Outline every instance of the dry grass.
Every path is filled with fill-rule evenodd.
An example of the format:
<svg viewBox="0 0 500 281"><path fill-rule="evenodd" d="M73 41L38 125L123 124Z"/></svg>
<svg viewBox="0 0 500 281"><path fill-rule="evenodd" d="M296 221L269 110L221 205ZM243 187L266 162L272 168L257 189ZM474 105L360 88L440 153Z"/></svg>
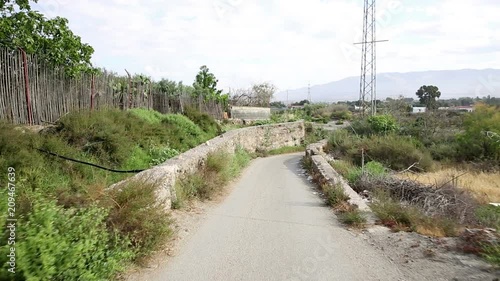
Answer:
<svg viewBox="0 0 500 281"><path fill-rule="evenodd" d="M462 170L451 168L447 168L439 171L419 174L407 173L396 176L401 179L407 179L416 181L423 184L435 185L439 186L447 182L451 182L454 177L458 177L456 180L456 186L470 191L473 196L482 203L500 202L500 173L490 173Z"/></svg>

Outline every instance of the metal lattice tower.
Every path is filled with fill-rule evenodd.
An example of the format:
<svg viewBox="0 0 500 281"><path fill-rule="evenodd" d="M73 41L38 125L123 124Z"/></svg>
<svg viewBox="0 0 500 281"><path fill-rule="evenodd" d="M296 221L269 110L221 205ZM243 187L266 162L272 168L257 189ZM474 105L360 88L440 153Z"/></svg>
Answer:
<svg viewBox="0 0 500 281"><path fill-rule="evenodd" d="M389 40L376 40L376 17L375 0L365 0L364 3L363 30L363 35L362 42L356 43L354 44L362 44L361 76L360 83L360 105L363 116L365 113L367 108L370 108L370 113L375 116L376 112L376 43L388 41Z"/></svg>

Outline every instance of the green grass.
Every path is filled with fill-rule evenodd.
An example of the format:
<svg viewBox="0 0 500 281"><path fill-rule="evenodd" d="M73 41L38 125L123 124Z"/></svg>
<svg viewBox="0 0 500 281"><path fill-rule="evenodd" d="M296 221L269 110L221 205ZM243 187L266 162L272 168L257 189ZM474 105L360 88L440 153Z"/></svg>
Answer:
<svg viewBox="0 0 500 281"><path fill-rule="evenodd" d="M126 178L131 174L117 174L50 156L33 149L39 148L72 158L116 169L128 170L149 168L201 143L214 136L215 130L205 131L184 115L166 115L142 109L135 109L130 111L104 110L74 112L64 116L52 127L39 134L28 131L24 132L10 124L0 121L0 170L6 171L8 167L16 168L16 211L21 229L17 232L19 281L36 276L48 280L77 280L76 276L88 280L105 280L115 275L130 261L144 257L159 247L170 234L170 222L163 205L158 203L154 187L144 183L130 182L119 190L106 191L107 186ZM10 246L6 244L6 231L0 235L0 275L6 271L6 253ZM0 200L0 220L6 222L7 200ZM244 164L248 160L242 155L238 155L238 164ZM6 190L1 189L0 196L4 198Z"/></svg>
<svg viewBox="0 0 500 281"><path fill-rule="evenodd" d="M500 232L500 208L499 206L487 205L483 205L477 209L475 213L476 217L481 224L486 227L487 227L493 228Z"/></svg>
<svg viewBox="0 0 500 281"><path fill-rule="evenodd" d="M327 198L328 204L333 207L339 206L338 205L346 202L350 199L348 195L346 195L344 191L340 185L336 185L334 186L327 186L323 188L325 192L325 194Z"/></svg>
<svg viewBox="0 0 500 281"><path fill-rule="evenodd" d="M366 218L362 212L361 212L357 209L353 209L339 214L338 216L340 221L344 224L358 228L363 228L367 221Z"/></svg>
<svg viewBox="0 0 500 281"><path fill-rule="evenodd" d="M305 150L306 149L302 146L285 146L280 148L279 148L268 151L267 155L277 155L293 153L300 152L304 152Z"/></svg>
<svg viewBox="0 0 500 281"><path fill-rule="evenodd" d="M381 224L382 224L396 231L413 231L425 235L435 237L445 237L456 236L458 233L458 224L454 221L448 218L427 216L420 211L421 210L414 206L406 206L392 197L385 191L377 190L374 195L375 199L370 205L371 209L377 216Z"/></svg>
<svg viewBox="0 0 500 281"><path fill-rule="evenodd" d="M188 201L193 199L206 200L212 199L214 195L218 194L229 182L233 180L241 173L242 169L248 165L251 159L250 154L238 146L232 154L222 151L215 152L208 155L204 167L199 171L193 174L188 175L177 181L175 187L177 196L177 200L173 204L174 208L183 208Z"/></svg>

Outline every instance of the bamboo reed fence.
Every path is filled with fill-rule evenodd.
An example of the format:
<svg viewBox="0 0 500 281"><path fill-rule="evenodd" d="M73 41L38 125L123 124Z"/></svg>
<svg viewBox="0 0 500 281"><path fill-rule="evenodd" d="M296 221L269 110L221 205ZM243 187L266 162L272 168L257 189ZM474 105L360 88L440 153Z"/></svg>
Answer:
<svg viewBox="0 0 500 281"><path fill-rule="evenodd" d="M150 84L136 83L130 76L124 77L110 72L104 71L98 74L82 74L77 77L68 77L62 68L50 66L33 55L26 54L23 50L11 50L4 48L0 48L0 118L16 124L41 125L54 122L68 112L80 110L94 110L108 108L119 108L125 110L131 108L144 108L153 109L162 113L181 113L186 106L191 106L218 119L223 119L223 106L216 101L206 101L201 97L194 97L187 94L169 95L160 91ZM112 84L117 81L126 81L126 88L121 91L112 88Z"/></svg>

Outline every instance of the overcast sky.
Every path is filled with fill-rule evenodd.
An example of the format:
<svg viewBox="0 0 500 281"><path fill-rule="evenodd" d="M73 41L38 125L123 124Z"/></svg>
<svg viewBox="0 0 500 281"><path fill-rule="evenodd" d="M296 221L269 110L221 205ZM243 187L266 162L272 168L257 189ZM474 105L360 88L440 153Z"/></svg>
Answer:
<svg viewBox="0 0 500 281"><path fill-rule="evenodd" d="M166 78L191 84L201 65L207 65L219 80L219 84L223 89L248 87L253 83L267 81L274 83L280 90L291 89L330 82L350 76L358 76L360 72L360 51L353 43L361 40L363 0L148 0L44 0L34 7L49 17L59 15L68 19L72 30L95 49L93 64L124 74L124 68L132 72L150 75L155 79ZM377 72L407 72L411 71L471 68L475 69L498 68L500 61L500 37L496 32L500 27L500 0L377 0L377 38L391 40L377 45L378 59Z"/></svg>

